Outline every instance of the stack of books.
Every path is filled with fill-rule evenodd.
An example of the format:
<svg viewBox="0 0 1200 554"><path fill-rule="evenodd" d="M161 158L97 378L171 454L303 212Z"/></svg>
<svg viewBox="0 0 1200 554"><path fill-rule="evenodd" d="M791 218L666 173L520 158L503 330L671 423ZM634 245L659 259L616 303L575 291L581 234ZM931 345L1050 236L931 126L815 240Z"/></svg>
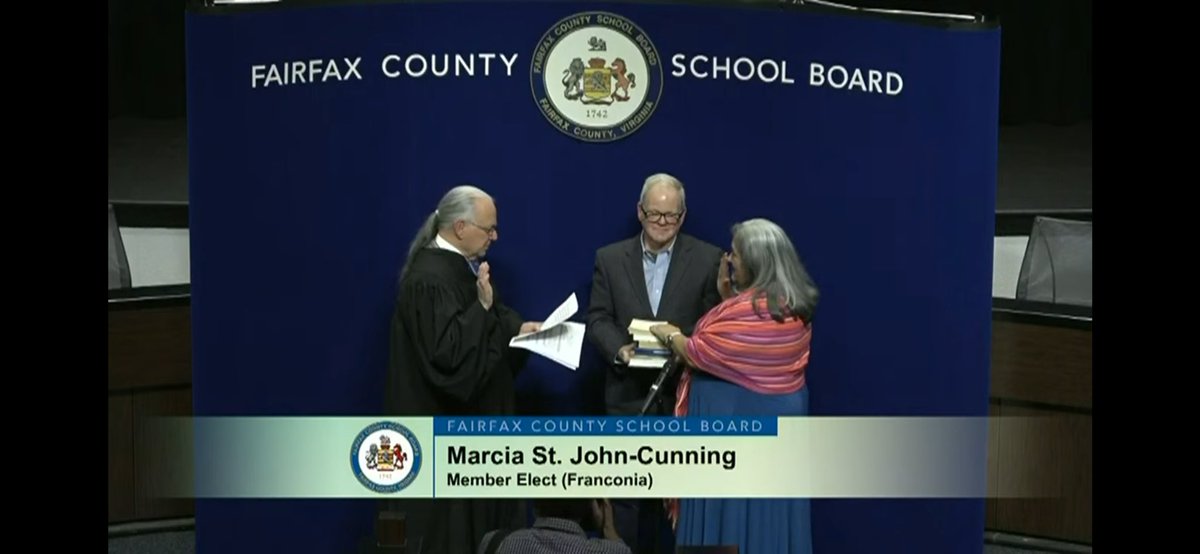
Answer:
<svg viewBox="0 0 1200 554"><path fill-rule="evenodd" d="M651 333L650 328L655 325L664 324L668 322L633 319L629 325L628 330L635 344L634 355L628 363L628 367L660 369L670 360L672 353L669 347Z"/></svg>

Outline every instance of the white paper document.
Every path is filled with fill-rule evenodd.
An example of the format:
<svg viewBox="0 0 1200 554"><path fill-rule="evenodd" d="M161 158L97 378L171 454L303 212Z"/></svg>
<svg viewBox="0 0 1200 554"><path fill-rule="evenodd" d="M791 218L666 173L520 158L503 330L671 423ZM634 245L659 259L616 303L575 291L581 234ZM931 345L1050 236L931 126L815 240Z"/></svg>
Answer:
<svg viewBox="0 0 1200 554"><path fill-rule="evenodd" d="M519 335L510 340L510 347L525 349L574 370L578 368L585 331L585 325L581 323L566 321L578 311L577 295L573 294L559 306L543 321L542 328L536 332Z"/></svg>

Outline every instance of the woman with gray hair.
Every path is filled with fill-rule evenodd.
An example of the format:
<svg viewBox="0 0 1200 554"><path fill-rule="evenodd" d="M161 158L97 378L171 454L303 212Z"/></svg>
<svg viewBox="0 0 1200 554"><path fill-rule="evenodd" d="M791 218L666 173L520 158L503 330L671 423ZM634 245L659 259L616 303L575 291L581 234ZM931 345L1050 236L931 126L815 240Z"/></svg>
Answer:
<svg viewBox="0 0 1200 554"><path fill-rule="evenodd" d="M805 378L811 335L811 323L819 295L785 231L766 219L752 219L733 226L732 254L726 255L717 280L723 302L707 313L697 324L691 337L684 336L676 326L658 325L650 329L687 363L677 391L676 415L729 416L800 416L808 414L808 391ZM677 545L738 545L740 552L802 554L811 553L810 508L808 499L686 499L672 502L672 518L677 524Z"/></svg>

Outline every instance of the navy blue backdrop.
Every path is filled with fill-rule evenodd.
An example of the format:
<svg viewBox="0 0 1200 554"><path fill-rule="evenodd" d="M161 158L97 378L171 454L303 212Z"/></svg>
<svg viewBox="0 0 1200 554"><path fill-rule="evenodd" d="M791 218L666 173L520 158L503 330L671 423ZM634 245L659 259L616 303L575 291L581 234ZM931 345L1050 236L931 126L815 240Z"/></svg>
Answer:
<svg viewBox="0 0 1200 554"><path fill-rule="evenodd" d="M595 248L636 233L635 205L643 178L655 172L673 172L687 185L689 213L683 230L727 248L731 223L752 217L768 217L785 227L823 294L815 322L809 380L814 415L987 415L992 246L996 167L999 29L937 25L778 7L513 2L457 3L447 2L189 13L187 20L187 55L195 411L199 415L363 415L380 413L397 274L414 231L449 186L466 182L479 185L498 199L500 237L489 253L495 282L510 304L530 319L541 319L573 291L586 311ZM561 18L592 9L613 12L637 24L653 41L664 63L658 107L640 129L615 142L589 143L566 136L546 121L531 94L530 65L538 40ZM816 552L852 553L909 552L958 554L982 550L983 500L820 500L813 505ZM200 552L345 552L371 531L372 500L202 500L197 502L197 546ZM537 357L517 382L523 409L530 413L600 413L602 372L590 347L577 373ZM496 57L489 76L385 79L379 64L387 54L519 53L510 77ZM785 59L794 84L673 76L674 54ZM360 80L267 87L252 81L253 65L360 56ZM904 79L896 96L809 85L811 62L896 72Z"/></svg>

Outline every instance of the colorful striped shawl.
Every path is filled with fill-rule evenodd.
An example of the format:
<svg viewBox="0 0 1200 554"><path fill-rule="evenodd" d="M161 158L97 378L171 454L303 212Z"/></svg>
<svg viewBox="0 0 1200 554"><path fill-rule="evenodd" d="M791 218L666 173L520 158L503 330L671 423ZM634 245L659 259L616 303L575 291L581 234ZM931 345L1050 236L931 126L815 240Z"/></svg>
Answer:
<svg viewBox="0 0 1200 554"><path fill-rule="evenodd" d="M770 317L765 297L757 300L759 311L756 315L751 300L754 291L747 291L725 301L711 310L699 320L687 345L687 354L695 366L700 370L753 391L765 394L788 394L799 390L805 386L805 369L808 364L812 325L790 317L781 324ZM693 368L687 366L679 382L675 410L677 416L686 416ZM666 499L664 503L673 527L679 522L679 499Z"/></svg>
<svg viewBox="0 0 1200 554"><path fill-rule="evenodd" d="M805 383L805 370L809 357L811 326L804 321L790 318L781 323L771 319L765 298L758 298L759 314L756 314L750 299L754 291L748 291L722 302L699 320L687 345L687 355L699 370L753 391L765 394L788 394L801 389ZM692 369L688 367L682 375L677 392L676 416L686 416Z"/></svg>

